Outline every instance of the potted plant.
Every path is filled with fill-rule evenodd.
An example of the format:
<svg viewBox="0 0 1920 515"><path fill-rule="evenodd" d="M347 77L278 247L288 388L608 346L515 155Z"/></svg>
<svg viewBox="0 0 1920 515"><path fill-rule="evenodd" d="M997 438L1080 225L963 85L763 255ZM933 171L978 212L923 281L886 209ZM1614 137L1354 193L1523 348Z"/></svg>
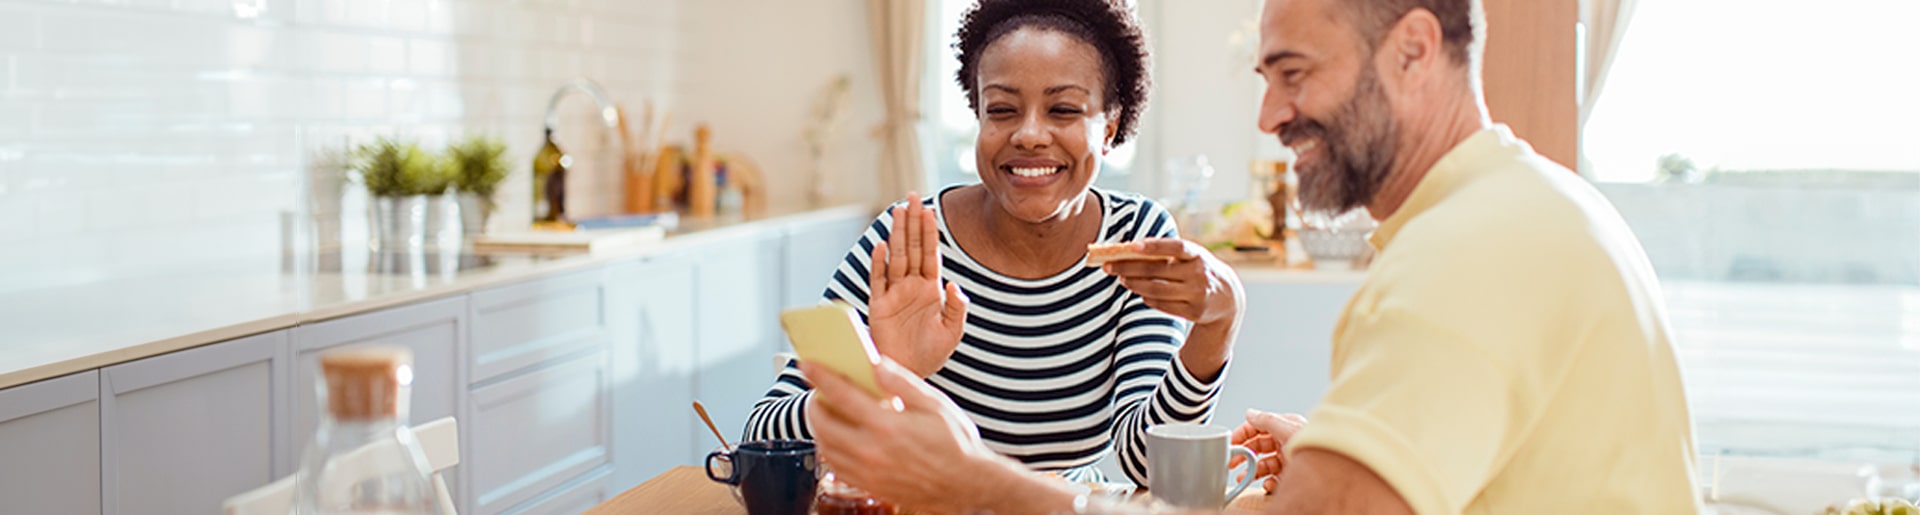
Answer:
<svg viewBox="0 0 1920 515"><path fill-rule="evenodd" d="M484 232L487 221L495 206L493 196L498 186L508 175L509 165L505 157L506 145L496 137L474 135L450 146L446 149L444 158L457 191L457 199L462 225L466 234L478 234Z"/></svg>
<svg viewBox="0 0 1920 515"><path fill-rule="evenodd" d="M417 247L421 245L427 232L429 194L444 193L450 181L440 165L416 144L387 137L379 137L375 141L357 146L352 155L353 168L360 173L364 184L372 198L376 248Z"/></svg>

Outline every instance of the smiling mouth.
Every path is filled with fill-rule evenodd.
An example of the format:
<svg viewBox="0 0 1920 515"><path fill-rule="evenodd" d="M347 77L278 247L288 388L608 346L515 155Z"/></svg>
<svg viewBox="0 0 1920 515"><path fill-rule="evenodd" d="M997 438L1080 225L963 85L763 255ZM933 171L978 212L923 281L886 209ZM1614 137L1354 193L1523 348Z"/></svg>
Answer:
<svg viewBox="0 0 1920 515"><path fill-rule="evenodd" d="M1292 146L1292 149L1295 154L1304 154L1318 147L1319 141L1317 140L1310 139L1308 140L1302 141Z"/></svg>
<svg viewBox="0 0 1920 515"><path fill-rule="evenodd" d="M1011 173L1018 176L1032 178L1046 176L1064 171L1064 167L1007 167L1006 169Z"/></svg>

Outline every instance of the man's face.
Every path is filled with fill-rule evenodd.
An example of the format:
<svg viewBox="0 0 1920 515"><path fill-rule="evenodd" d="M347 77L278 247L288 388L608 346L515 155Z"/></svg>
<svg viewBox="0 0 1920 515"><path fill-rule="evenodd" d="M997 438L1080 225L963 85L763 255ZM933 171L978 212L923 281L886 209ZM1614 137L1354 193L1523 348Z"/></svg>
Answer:
<svg viewBox="0 0 1920 515"><path fill-rule="evenodd" d="M1296 151L1295 170L1300 174L1300 200L1306 210L1334 215L1368 204L1386 179L1397 154L1398 131L1368 43L1359 36L1346 15L1335 11L1340 0L1268 0L1262 16L1259 73L1266 81L1259 122L1262 131L1278 135L1281 143Z"/></svg>

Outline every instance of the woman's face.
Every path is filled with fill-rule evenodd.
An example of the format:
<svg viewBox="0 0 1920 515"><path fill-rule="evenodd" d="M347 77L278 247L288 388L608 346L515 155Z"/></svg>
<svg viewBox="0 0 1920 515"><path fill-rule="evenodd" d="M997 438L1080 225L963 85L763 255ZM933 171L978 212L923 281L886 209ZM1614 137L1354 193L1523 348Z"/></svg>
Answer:
<svg viewBox="0 0 1920 515"><path fill-rule="evenodd" d="M982 184L999 205L1016 219L1031 223L1061 220L1072 214L1098 173L1098 161L1111 137L1102 93L1104 87L1100 56L1093 46L1074 37L1055 31L1022 27L987 45L978 62L977 84L980 132L976 142L976 160Z"/></svg>

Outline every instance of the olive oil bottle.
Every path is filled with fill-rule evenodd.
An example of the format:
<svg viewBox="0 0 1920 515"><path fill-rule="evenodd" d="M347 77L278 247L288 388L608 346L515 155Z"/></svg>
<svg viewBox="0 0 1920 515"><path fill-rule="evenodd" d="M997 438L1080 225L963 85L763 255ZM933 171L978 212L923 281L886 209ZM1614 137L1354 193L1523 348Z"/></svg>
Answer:
<svg viewBox="0 0 1920 515"><path fill-rule="evenodd" d="M535 155L533 163L533 220L536 225L544 224L563 224L567 222L565 207L566 194L565 189L567 168L572 164L572 158L560 150L553 138L553 130L546 129L544 144Z"/></svg>

